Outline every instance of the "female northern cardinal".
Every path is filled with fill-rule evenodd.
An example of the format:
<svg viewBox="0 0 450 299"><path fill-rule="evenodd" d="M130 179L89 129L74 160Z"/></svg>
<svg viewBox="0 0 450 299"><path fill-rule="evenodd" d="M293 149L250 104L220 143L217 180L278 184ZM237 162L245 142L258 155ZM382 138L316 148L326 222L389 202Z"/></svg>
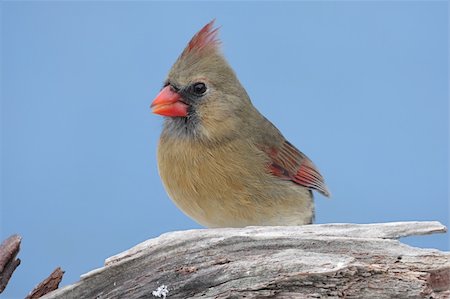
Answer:
<svg viewBox="0 0 450 299"><path fill-rule="evenodd" d="M206 227L242 227L252 225L299 225L312 223L314 216L312 188L329 197L328 191L323 178L311 161L283 137L279 130L253 106L245 90L219 50L219 41L212 21L202 28L190 41L171 69L162 89L151 105L153 113L166 116L158 148L158 160L159 172L167 192L177 206L189 216Z"/></svg>

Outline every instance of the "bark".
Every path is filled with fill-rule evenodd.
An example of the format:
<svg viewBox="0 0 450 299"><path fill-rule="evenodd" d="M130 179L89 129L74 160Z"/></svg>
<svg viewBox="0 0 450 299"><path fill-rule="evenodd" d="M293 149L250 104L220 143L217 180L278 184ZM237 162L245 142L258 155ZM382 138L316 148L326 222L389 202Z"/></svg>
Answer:
<svg viewBox="0 0 450 299"><path fill-rule="evenodd" d="M21 237L17 235L12 235L0 244L0 293L2 293L6 287L12 275L15 270L20 264L21 260L16 258L16 257L20 249Z"/></svg>
<svg viewBox="0 0 450 299"><path fill-rule="evenodd" d="M398 222L374 224L330 224L289 227L258 227L192 230L167 233L144 242L122 253L107 259L104 267L90 272L82 276L80 281L48 294L42 298L154 298L158 297L179 298L450 298L450 252L410 247L396 240L401 237L445 232L446 228L438 222Z"/></svg>
<svg viewBox="0 0 450 299"><path fill-rule="evenodd" d="M52 291L57 289L63 277L64 271L59 267L57 267L49 276L40 283L29 293L25 299L35 299L40 298L46 294L51 292Z"/></svg>

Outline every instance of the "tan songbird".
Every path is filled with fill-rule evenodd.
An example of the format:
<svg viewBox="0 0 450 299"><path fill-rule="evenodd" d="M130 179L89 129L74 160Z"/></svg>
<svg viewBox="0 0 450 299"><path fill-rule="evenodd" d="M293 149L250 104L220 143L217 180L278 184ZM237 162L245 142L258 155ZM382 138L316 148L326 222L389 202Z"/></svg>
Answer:
<svg viewBox="0 0 450 299"><path fill-rule="evenodd" d="M220 51L217 31L211 21L192 38L171 69L165 81L164 86L151 105L153 113L165 116L163 129L158 146L158 162L159 172L168 195L183 212L196 221L206 227L242 227L252 225L300 225L313 223L314 215L313 189L329 197L329 192L320 173L310 159L284 138L280 131L253 106L248 95Z"/></svg>

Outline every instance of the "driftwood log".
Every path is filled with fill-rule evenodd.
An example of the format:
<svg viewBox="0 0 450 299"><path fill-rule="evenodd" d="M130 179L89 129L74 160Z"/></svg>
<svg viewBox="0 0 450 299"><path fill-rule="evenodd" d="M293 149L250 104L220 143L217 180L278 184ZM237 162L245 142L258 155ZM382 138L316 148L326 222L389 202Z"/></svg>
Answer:
<svg viewBox="0 0 450 299"><path fill-rule="evenodd" d="M52 292L41 298L153 298L157 297L166 298L450 298L450 252L410 247L395 240L401 237L443 232L447 229L438 222L399 222L375 224L329 224L292 227L250 227L239 229L207 229L172 232L144 242L122 253L107 259L104 267L90 272L82 276L80 281Z"/></svg>

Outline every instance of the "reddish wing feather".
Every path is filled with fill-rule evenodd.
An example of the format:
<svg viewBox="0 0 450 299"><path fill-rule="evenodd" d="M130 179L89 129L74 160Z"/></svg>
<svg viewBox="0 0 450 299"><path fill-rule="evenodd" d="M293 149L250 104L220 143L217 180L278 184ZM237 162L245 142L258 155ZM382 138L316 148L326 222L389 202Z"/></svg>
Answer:
<svg viewBox="0 0 450 299"><path fill-rule="evenodd" d="M323 178L312 162L312 161L286 140L279 149L272 149L268 151L268 154L271 159L271 163L268 167L272 174L286 180L290 180L300 185L319 191L326 196L330 195Z"/></svg>

